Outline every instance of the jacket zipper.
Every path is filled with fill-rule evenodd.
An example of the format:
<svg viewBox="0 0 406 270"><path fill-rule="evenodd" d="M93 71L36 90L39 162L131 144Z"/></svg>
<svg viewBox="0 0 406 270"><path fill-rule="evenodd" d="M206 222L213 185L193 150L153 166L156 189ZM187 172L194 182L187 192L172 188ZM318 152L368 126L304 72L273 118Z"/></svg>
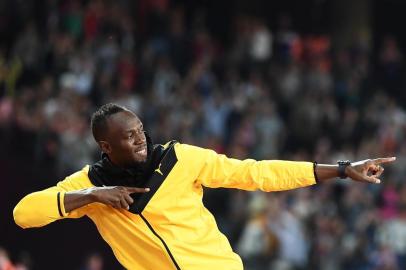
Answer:
<svg viewBox="0 0 406 270"><path fill-rule="evenodd" d="M181 270L181 269L177 263L171 252L169 248L165 242L157 233L153 228L146 218L140 213L140 216L143 220L154 235L159 238L160 242L161 241L170 257L175 266L177 270Z"/></svg>

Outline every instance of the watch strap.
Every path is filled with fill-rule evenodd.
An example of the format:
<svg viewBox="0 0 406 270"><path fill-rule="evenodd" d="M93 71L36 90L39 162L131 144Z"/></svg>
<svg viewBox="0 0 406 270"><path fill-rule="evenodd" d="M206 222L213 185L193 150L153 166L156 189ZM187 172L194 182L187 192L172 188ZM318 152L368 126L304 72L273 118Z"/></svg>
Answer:
<svg viewBox="0 0 406 270"><path fill-rule="evenodd" d="M337 161L338 167L338 174L339 178L343 179L347 178L347 175L345 171L346 167L351 165L351 162L348 160L339 160Z"/></svg>

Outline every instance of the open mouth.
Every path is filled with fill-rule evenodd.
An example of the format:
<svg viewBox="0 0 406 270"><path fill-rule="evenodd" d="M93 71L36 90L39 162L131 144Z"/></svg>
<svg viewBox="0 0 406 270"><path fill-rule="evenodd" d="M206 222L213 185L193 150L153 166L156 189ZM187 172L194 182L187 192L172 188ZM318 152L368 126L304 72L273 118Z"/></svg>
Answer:
<svg viewBox="0 0 406 270"><path fill-rule="evenodd" d="M139 150L134 153L141 155L146 155L147 153L147 149L148 148L144 147Z"/></svg>

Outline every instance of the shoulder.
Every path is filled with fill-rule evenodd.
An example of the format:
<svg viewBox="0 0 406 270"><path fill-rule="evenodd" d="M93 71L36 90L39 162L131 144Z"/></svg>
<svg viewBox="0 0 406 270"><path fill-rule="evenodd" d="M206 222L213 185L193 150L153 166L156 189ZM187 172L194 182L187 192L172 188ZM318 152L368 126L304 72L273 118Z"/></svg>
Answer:
<svg viewBox="0 0 406 270"><path fill-rule="evenodd" d="M197 146L188 144L176 143L174 147L176 154L179 159L191 159L195 160L204 159L211 155L215 155L217 154L215 151Z"/></svg>
<svg viewBox="0 0 406 270"><path fill-rule="evenodd" d="M62 181L58 182L57 186L59 186L66 189L75 190L92 187L94 186L90 181L88 174L90 167L91 166L87 165L84 168L68 176Z"/></svg>

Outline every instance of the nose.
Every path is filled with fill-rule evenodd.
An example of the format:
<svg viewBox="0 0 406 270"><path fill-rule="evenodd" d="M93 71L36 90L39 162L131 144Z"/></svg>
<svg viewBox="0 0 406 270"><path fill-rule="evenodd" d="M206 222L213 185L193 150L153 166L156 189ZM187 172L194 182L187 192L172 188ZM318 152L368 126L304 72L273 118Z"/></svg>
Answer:
<svg viewBox="0 0 406 270"><path fill-rule="evenodd" d="M134 144L137 145L141 145L146 144L146 138L144 134L140 134L139 137L138 135L134 141Z"/></svg>

